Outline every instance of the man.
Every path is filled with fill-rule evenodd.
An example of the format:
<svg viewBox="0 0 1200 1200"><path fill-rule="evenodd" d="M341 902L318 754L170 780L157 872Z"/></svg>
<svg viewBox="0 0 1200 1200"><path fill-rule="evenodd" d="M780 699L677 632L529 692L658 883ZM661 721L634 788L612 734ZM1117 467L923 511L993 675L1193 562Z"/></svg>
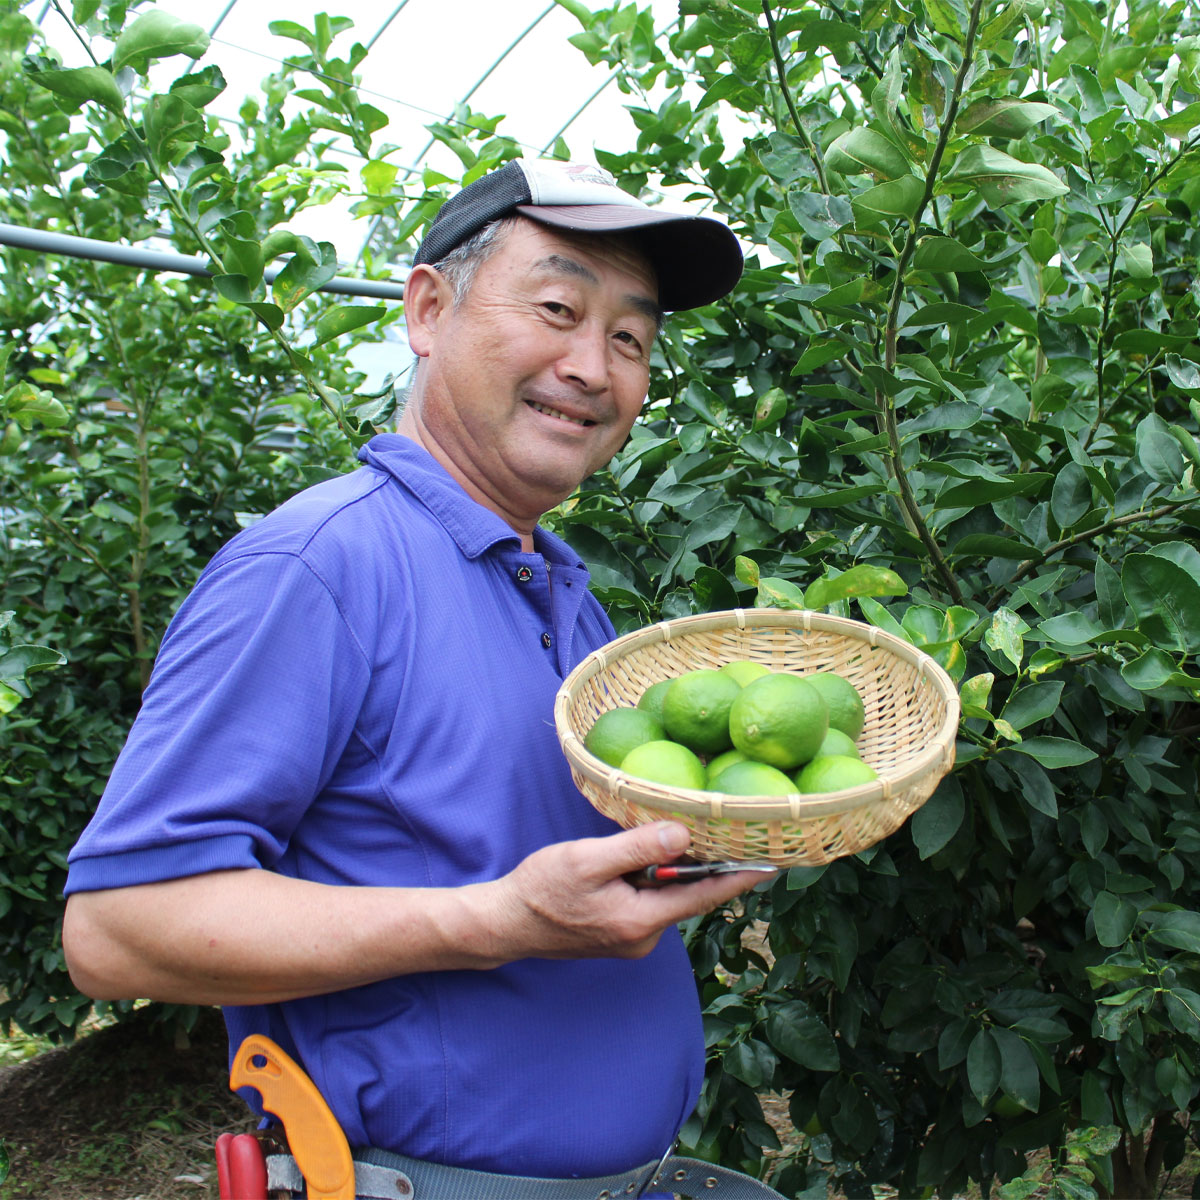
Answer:
<svg viewBox="0 0 1200 1200"><path fill-rule="evenodd" d="M214 558L168 630L142 708L97 813L72 854L63 942L74 981L86 994L223 1005L233 1048L252 1030L269 1035L307 1068L354 1146L507 1176L563 1180L635 1172L666 1152L696 1100L704 1062L695 987L675 924L731 899L755 880L745 873L652 891L629 886L627 873L687 852L687 830L669 821L618 833L575 790L551 723L553 697L571 667L614 635L574 554L536 523L622 445L646 395L650 352L663 310L708 303L733 287L742 266L736 240L720 222L643 207L595 167L514 161L448 200L421 246L405 289L405 323L419 366L397 433L372 439L357 472L306 491L236 538ZM438 1194L463 1195L451 1175Z"/></svg>

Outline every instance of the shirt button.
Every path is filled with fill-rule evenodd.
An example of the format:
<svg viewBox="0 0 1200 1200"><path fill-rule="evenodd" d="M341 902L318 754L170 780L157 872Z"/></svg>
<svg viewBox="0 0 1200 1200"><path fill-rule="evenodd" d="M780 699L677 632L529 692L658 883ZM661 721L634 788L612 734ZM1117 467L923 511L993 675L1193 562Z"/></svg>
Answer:
<svg viewBox="0 0 1200 1200"><path fill-rule="evenodd" d="M522 565L516 570L516 577L519 582L526 583L532 578L533 573L530 567Z"/></svg>
<svg viewBox="0 0 1200 1200"><path fill-rule="evenodd" d="M545 649L551 648L552 642L551 634L544 632L541 636L541 643Z"/></svg>

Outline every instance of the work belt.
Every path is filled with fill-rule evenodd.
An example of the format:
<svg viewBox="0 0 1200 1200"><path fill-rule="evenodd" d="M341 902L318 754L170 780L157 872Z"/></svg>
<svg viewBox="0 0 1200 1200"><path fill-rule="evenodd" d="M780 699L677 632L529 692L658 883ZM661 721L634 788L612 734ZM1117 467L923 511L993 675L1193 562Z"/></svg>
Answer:
<svg viewBox="0 0 1200 1200"><path fill-rule="evenodd" d="M424 1162L386 1151L370 1148L353 1151L356 1195L359 1200L623 1200L656 1193L677 1193L698 1200L782 1200L782 1195L765 1184L746 1175L699 1160L669 1153L660 1160L620 1174L590 1178L554 1179L497 1174ZM279 1154L266 1157L269 1191L305 1195L305 1181L292 1156Z"/></svg>

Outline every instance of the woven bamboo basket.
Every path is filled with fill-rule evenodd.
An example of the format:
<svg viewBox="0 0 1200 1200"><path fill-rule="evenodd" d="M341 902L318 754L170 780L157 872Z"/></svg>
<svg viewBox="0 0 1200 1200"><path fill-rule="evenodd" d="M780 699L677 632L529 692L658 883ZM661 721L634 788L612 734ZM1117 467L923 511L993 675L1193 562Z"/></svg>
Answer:
<svg viewBox="0 0 1200 1200"><path fill-rule="evenodd" d="M738 609L665 621L616 639L584 659L562 684L555 702L556 731L578 788L597 809L625 828L665 818L681 821L692 831L691 856L698 859L768 862L778 866L817 865L864 850L898 829L928 798L953 764L960 708L955 684L931 657L906 642L868 624L815 612L768 609ZM616 706L633 706L650 684L696 669L717 667L741 657L762 663L771 670L804 673L831 670L851 681L863 696L866 720L858 745L861 757L879 773L876 781L822 796L737 796L666 786L637 778L610 766L586 750L582 740L601 713Z"/></svg>

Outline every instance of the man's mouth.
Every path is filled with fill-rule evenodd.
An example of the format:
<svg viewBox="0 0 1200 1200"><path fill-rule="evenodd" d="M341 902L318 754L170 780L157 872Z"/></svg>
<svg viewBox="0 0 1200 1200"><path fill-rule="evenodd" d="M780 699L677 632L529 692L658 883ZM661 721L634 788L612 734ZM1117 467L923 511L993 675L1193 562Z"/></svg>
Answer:
<svg viewBox="0 0 1200 1200"><path fill-rule="evenodd" d="M590 419L573 417L555 409L534 401L525 401L533 410L548 416L582 427L589 427L595 425L595 421Z"/></svg>

